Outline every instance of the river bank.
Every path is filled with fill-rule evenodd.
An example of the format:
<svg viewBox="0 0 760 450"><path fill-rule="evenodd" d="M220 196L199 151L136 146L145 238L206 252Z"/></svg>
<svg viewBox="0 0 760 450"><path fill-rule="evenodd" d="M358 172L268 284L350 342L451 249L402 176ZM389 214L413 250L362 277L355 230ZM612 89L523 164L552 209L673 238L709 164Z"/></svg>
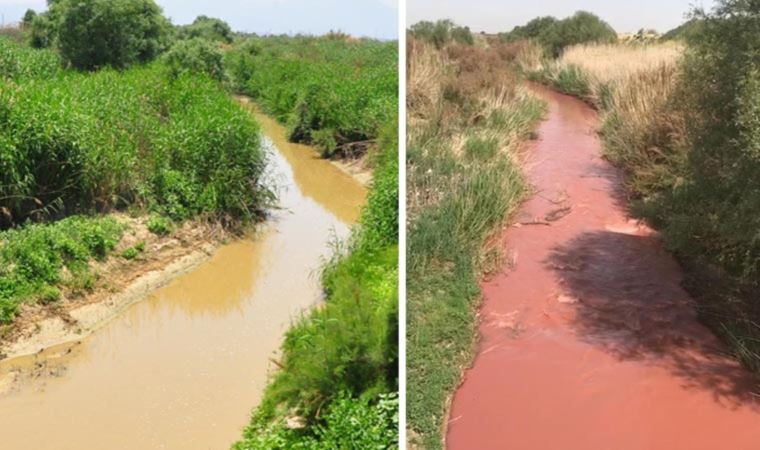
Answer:
<svg viewBox="0 0 760 450"><path fill-rule="evenodd" d="M264 146L271 158L271 176L279 194L279 205L259 232L214 249L193 246L197 259L191 251L178 270L169 270L175 278L123 310L88 337L76 341L74 346L56 346L35 355L0 362L0 371L6 393L0 396L0 421L4 428L4 441L12 448L37 448L74 449L93 445L105 448L155 448L161 446L204 449L225 447L235 441L262 392L287 327L301 314L320 302L323 292L315 275L323 258L330 256L332 240L347 237L350 224L357 219L367 191L357 182L326 161L315 157L312 148L288 144L282 126L268 126L264 117L256 117L262 122ZM57 437L54 443L32 430L43 428ZM114 431L113 408L120 410L119 431ZM135 386L140 386L141 395L134 395ZM98 432L83 432L83 425ZM66 407L66 418L57 412Z"/></svg>

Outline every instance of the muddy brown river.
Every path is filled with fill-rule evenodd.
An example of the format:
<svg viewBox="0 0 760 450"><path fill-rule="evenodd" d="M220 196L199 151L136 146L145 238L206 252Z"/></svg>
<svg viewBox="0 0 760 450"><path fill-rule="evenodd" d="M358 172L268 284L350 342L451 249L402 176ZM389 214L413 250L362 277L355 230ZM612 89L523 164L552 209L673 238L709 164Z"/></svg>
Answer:
<svg viewBox="0 0 760 450"><path fill-rule="evenodd" d="M270 373L276 368L271 359L276 358L283 335L294 319L322 299L317 273L322 258L330 255L330 241L347 236L366 197L365 187L327 161L319 159L314 149L286 142L284 129L272 120L254 111L266 137L282 206L255 236L221 247L208 262L157 291L78 344L55 347L35 356L1 362L0 375L12 372L17 381L11 392L0 397L0 449L9 450L226 449L239 438L253 407L257 405Z"/></svg>
<svg viewBox="0 0 760 450"><path fill-rule="evenodd" d="M480 312L480 340L475 360L453 398L446 439L448 449L509 450L760 450L760 402L756 380L726 353L726 348L697 319L692 299L681 287L682 270L664 248L654 231L629 217L622 189L622 174L601 157L597 114L579 100L535 87L548 104L548 115L539 128L539 139L531 145L525 171L535 193L524 205L505 235L511 267L482 283L483 303Z"/></svg>

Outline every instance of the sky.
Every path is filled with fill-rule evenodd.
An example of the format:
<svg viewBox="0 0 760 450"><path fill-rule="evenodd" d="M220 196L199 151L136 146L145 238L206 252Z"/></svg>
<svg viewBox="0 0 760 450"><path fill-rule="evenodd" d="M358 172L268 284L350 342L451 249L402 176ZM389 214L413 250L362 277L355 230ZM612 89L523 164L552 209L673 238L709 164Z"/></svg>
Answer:
<svg viewBox="0 0 760 450"><path fill-rule="evenodd" d="M633 1L611 0L407 0L407 27L421 20L433 20L448 18L461 25L468 26L475 32L485 31L489 33L508 31L517 25L522 25L531 19L540 16L551 15L561 19L579 10L586 10L596 14L609 23L619 32L634 32L642 28L653 28L661 32L669 30L684 22L684 14L690 10L692 5L701 6L709 10L713 5L713 0L639 0Z"/></svg>
<svg viewBox="0 0 760 450"><path fill-rule="evenodd" d="M323 34L331 30L337 30L357 36L364 36L382 39L397 39L397 16L398 0L156 0L174 24L187 24L199 15L221 18L227 22L233 30L253 32L261 34L301 33L314 34ZM46 9L46 0L0 0L0 13L5 23L18 22L28 7L39 12Z"/></svg>

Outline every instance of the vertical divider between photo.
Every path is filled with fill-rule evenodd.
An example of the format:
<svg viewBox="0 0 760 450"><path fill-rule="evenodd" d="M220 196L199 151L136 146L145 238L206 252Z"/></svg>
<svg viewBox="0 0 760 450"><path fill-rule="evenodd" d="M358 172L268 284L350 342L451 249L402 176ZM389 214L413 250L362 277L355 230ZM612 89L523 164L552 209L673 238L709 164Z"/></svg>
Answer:
<svg viewBox="0 0 760 450"><path fill-rule="evenodd" d="M406 310L406 258L407 252L406 225L406 102L406 0L398 0L398 39L399 97L398 108L399 144L398 148L399 166L399 232L399 313L399 449L406 449L406 420L407 416L406 385Z"/></svg>

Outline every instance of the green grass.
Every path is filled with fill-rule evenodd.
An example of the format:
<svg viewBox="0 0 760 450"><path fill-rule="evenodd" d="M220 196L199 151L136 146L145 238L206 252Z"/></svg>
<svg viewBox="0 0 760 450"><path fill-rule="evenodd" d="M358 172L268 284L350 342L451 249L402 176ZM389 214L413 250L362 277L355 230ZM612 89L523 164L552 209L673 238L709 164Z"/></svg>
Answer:
<svg viewBox="0 0 760 450"><path fill-rule="evenodd" d="M140 241L135 245L126 249L121 252L122 257L128 260L132 260L136 258L145 250L145 241Z"/></svg>
<svg viewBox="0 0 760 450"><path fill-rule="evenodd" d="M292 140L314 143L324 155L358 153L367 147L365 141L375 140L384 125L396 118L398 105L397 43L364 39L355 41L346 39L343 35L330 35L321 37L278 37L252 38L242 42L226 56L226 64L237 89L253 98L269 114L288 126Z"/></svg>
<svg viewBox="0 0 760 450"><path fill-rule="evenodd" d="M235 103L216 81L201 75L185 74L171 79L163 65L157 63L120 72L105 69L92 74L67 72L53 78L47 71L31 70L36 76L6 80L0 89L0 200L5 226L73 214L103 211L134 205L162 213L178 221L203 215L230 223L234 220L245 221L257 218L273 197L262 181L266 158L259 141L258 126L252 117ZM21 61L34 66L40 54L48 55L47 51L19 50L6 42L0 48L0 61L9 54L34 55L22 57Z"/></svg>
<svg viewBox="0 0 760 450"><path fill-rule="evenodd" d="M37 224L0 232L0 323L8 323L12 321L22 303L27 302L51 303L61 297L60 287L66 287L76 292L92 289L95 277L88 264L93 260L103 260L113 249L124 231L124 226L111 218L70 217L51 224Z"/></svg>
<svg viewBox="0 0 760 450"><path fill-rule="evenodd" d="M476 333L476 313L480 292L478 282L484 268L483 246L487 238L503 223L519 204L527 191L520 170L502 149L514 150L519 142L528 137L535 122L541 117L543 109L538 101L530 98L515 98L512 102L492 112L490 118L478 127L469 126L466 121L449 129L434 119L412 133L408 147L408 184L411 195L427 199L410 212L408 231L407 263L408 267L407 386L409 425L418 439L415 443L427 449L441 448L447 401L458 383L463 369L471 360ZM463 154L458 154L453 147L453 136L465 132L469 136L464 144Z"/></svg>

